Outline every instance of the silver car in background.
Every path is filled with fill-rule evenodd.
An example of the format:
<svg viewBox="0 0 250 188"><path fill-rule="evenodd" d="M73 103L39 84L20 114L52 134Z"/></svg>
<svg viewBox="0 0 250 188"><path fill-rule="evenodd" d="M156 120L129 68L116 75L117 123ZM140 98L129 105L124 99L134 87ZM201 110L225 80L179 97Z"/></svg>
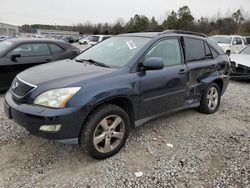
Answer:
<svg viewBox="0 0 250 188"><path fill-rule="evenodd" d="M231 75L232 78L243 79L245 79L250 80L250 45L243 49L237 54L232 54L230 55L231 63L232 70Z"/></svg>

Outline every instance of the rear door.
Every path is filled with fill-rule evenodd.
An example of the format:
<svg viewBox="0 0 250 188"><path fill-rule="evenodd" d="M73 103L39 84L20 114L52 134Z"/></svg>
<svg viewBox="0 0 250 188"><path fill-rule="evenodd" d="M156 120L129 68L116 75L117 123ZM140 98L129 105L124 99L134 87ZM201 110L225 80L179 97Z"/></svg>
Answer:
<svg viewBox="0 0 250 188"><path fill-rule="evenodd" d="M183 106L185 99L186 94L187 74L187 68L184 63L181 49L179 39L177 38L167 38L161 40L151 47L144 57L144 59L152 57L158 57L163 59L164 65L164 69L160 70L147 71L140 73L140 94L141 98L140 109L140 118L151 116L165 112Z"/></svg>
<svg viewBox="0 0 250 188"><path fill-rule="evenodd" d="M205 78L210 76L212 74L217 71L217 64L213 57L212 53L207 42L201 39L200 39L188 37L185 38L186 60L189 72L188 77L188 98L191 99L195 99L200 95L201 80Z"/></svg>
<svg viewBox="0 0 250 188"><path fill-rule="evenodd" d="M1 74L2 82L6 85L10 85L15 76L22 71L33 66L45 63L52 61L52 57L49 50L48 45L45 43L31 43L29 44L22 44L18 46L5 55L5 56L1 58ZM14 55L21 56L14 59L10 58Z"/></svg>

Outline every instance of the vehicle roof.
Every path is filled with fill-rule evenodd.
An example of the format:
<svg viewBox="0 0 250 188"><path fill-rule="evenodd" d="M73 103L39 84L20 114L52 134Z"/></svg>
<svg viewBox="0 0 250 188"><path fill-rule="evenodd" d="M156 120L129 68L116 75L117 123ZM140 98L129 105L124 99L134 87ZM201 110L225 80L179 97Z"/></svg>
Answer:
<svg viewBox="0 0 250 188"><path fill-rule="evenodd" d="M120 36L135 37L147 37L152 38L158 35L160 33L156 32L141 32L139 33L127 33L118 35L116 36Z"/></svg>
<svg viewBox="0 0 250 188"><path fill-rule="evenodd" d="M108 36L113 36L111 35L90 35L93 36L103 37Z"/></svg>
<svg viewBox="0 0 250 188"><path fill-rule="evenodd" d="M236 37L234 36L239 37L243 37L240 35L215 35L210 37Z"/></svg>
<svg viewBox="0 0 250 188"><path fill-rule="evenodd" d="M176 34L174 31L172 33L171 30L167 30L162 32L146 32L132 33L128 33L117 35L118 36L135 37L140 37L153 38L157 36L185 36L197 38L205 39L208 37L203 37L200 35L201 36L194 34L196 33L192 34L192 31L190 34L186 33L178 33L178 29ZM167 32L166 31L170 31L169 33L165 33L163 32ZM197 34L199 34L198 32Z"/></svg>
<svg viewBox="0 0 250 188"><path fill-rule="evenodd" d="M26 43L26 42L30 43L37 42L48 42L61 43L65 43L64 41L52 39L36 38L16 38L12 39L8 39L8 41L18 44L16 43Z"/></svg>

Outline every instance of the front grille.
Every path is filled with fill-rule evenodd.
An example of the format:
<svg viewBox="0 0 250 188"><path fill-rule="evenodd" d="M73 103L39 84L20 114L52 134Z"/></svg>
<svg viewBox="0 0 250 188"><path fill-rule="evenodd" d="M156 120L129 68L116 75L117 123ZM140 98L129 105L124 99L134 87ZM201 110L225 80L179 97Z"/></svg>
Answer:
<svg viewBox="0 0 250 188"><path fill-rule="evenodd" d="M24 81L17 77L16 77L12 83L11 88L11 92L16 96L20 98L22 98L26 95L31 91L37 87Z"/></svg>

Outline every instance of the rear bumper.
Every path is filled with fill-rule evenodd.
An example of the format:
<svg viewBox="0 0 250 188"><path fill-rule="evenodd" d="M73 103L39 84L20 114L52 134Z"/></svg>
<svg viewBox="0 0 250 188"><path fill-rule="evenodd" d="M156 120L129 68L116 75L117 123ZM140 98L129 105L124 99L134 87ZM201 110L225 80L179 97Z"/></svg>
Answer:
<svg viewBox="0 0 250 188"><path fill-rule="evenodd" d="M10 92L6 92L4 108L5 112L9 119L13 119L16 123L23 127L33 134L42 137L58 141L62 143L73 144L78 144L78 139L82 125L83 121L81 107L74 107L62 109L53 109L34 105L30 104L19 104L18 102L14 101ZM40 131L40 127L44 125L61 125L61 127L58 131L52 132L44 131Z"/></svg>

